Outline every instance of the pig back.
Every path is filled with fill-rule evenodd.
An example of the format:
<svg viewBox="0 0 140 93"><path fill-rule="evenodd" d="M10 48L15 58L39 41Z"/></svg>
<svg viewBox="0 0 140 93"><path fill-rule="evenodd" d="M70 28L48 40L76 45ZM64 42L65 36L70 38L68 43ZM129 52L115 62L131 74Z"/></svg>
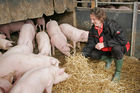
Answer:
<svg viewBox="0 0 140 93"><path fill-rule="evenodd" d="M11 32L20 31L20 28L24 25L24 21L19 21L21 22L17 22L9 23L9 27Z"/></svg>
<svg viewBox="0 0 140 93"><path fill-rule="evenodd" d="M8 54L10 55L0 57L0 75L1 77L9 74L10 73L17 72L15 73L17 77L19 73L20 74L26 71L35 67L44 66L50 66L52 65L57 66L59 65L59 61L55 58L47 56L34 54L30 53L15 53L13 54Z"/></svg>

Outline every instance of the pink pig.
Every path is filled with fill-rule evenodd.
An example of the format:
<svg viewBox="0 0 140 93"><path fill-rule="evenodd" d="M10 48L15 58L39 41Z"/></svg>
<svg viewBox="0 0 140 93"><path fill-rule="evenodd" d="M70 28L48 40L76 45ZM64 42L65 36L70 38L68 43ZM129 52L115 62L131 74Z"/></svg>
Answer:
<svg viewBox="0 0 140 93"><path fill-rule="evenodd" d="M11 73L13 73L13 77L14 75L17 79L18 78L25 72L36 67L48 66L55 65L53 66L58 66L60 62L56 59L57 58L47 56L34 54L28 53L13 53L15 54L11 54L3 56L0 57L0 77L3 77L9 75Z"/></svg>
<svg viewBox="0 0 140 93"><path fill-rule="evenodd" d="M44 17L40 17L42 18L37 18L36 22L37 20L37 25L38 27L39 25L40 31L42 31L41 28L41 24L43 27L43 31L45 31L45 21Z"/></svg>
<svg viewBox="0 0 140 93"><path fill-rule="evenodd" d="M47 55L51 56L51 46L49 37L46 32L42 31L40 32L38 32L36 36L37 44L38 44L39 54L45 55L49 56Z"/></svg>
<svg viewBox="0 0 140 93"><path fill-rule="evenodd" d="M12 86L12 85L8 80L1 78L0 79L0 87L2 91L2 93L8 93L8 92ZM1 93L1 92L0 91L0 93Z"/></svg>
<svg viewBox="0 0 140 93"><path fill-rule="evenodd" d="M15 85L11 90L10 93L43 93L43 92L45 89L47 93L51 93L52 91L53 84L56 84L65 80L70 77L69 76L66 72L65 74L63 67L61 70L59 67L49 66L51 67L36 68L31 70L27 72L19 79Z"/></svg>
<svg viewBox="0 0 140 93"><path fill-rule="evenodd" d="M119 8L117 9L124 10L132 10L132 9L126 6L119 6Z"/></svg>
<svg viewBox="0 0 140 93"><path fill-rule="evenodd" d="M0 34L0 38L5 39L7 37L3 34Z"/></svg>
<svg viewBox="0 0 140 93"><path fill-rule="evenodd" d="M17 53L32 53L33 51L33 49L26 45L17 45L7 50L3 55L4 56L5 55Z"/></svg>
<svg viewBox="0 0 140 93"><path fill-rule="evenodd" d="M7 38L10 39L11 39L10 34L10 33L14 32L19 31L22 26L24 23L24 21L18 21L20 22L15 22L6 24L0 25L0 32L6 34Z"/></svg>
<svg viewBox="0 0 140 93"><path fill-rule="evenodd" d="M0 56L4 55L2 53L2 52L0 52Z"/></svg>
<svg viewBox="0 0 140 93"><path fill-rule="evenodd" d="M53 55L54 53L54 46L64 54L68 56L70 56L70 47L73 47L71 45L67 43L67 40L65 36L61 31L61 30L58 25L56 21L49 21L46 26L47 27L47 31L51 39L51 43L53 48Z"/></svg>
<svg viewBox="0 0 140 93"><path fill-rule="evenodd" d="M61 30L67 38L71 40L72 42L73 40L73 44L74 50L76 47L76 42L87 42L88 38L88 33L90 32L82 30L81 30L74 27L68 24L61 24L60 26ZM80 46L79 47L80 49Z"/></svg>
<svg viewBox="0 0 140 93"><path fill-rule="evenodd" d="M17 44L20 45L26 45L33 49L33 42L35 35L36 32L33 25L31 24L24 24L20 30L20 32L18 42Z"/></svg>
<svg viewBox="0 0 140 93"><path fill-rule="evenodd" d="M0 38L0 49L2 49L6 50L12 47L13 45L11 44L15 42L4 39Z"/></svg>
<svg viewBox="0 0 140 93"><path fill-rule="evenodd" d="M57 34L61 34L62 37L66 40L67 40L65 36L61 31L61 30L58 25L58 23L54 20L50 20L46 25L47 31L49 36L52 37Z"/></svg>

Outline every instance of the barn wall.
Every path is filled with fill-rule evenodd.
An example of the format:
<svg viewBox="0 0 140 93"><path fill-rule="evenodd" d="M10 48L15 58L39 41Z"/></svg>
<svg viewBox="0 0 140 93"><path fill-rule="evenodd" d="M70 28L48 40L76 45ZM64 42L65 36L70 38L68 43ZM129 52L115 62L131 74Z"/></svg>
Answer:
<svg viewBox="0 0 140 93"><path fill-rule="evenodd" d="M44 13L46 16L50 16L54 14L55 11L58 14L64 13L65 11L70 12L72 12L74 7L73 0L0 0L0 24L4 24L17 21L23 20L36 18L41 17Z"/></svg>

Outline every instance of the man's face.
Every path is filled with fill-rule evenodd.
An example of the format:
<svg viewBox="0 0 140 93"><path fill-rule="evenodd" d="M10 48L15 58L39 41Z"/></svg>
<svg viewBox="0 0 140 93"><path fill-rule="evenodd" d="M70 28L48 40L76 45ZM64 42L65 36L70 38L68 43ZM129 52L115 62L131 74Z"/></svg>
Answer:
<svg viewBox="0 0 140 93"><path fill-rule="evenodd" d="M95 25L96 26L100 27L102 23L101 22L94 14L90 14L91 23Z"/></svg>

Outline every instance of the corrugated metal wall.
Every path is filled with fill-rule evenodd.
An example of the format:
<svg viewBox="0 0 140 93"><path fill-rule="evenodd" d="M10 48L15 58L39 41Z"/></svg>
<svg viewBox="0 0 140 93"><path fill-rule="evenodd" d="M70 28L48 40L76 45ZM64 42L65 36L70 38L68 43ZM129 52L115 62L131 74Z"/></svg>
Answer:
<svg viewBox="0 0 140 93"><path fill-rule="evenodd" d="M73 0L0 0L0 24L3 24L17 21L29 19L34 18L41 17L44 13L47 16L53 15L54 13L54 11L59 14L62 13L64 13L66 11L72 11L74 7Z"/></svg>

